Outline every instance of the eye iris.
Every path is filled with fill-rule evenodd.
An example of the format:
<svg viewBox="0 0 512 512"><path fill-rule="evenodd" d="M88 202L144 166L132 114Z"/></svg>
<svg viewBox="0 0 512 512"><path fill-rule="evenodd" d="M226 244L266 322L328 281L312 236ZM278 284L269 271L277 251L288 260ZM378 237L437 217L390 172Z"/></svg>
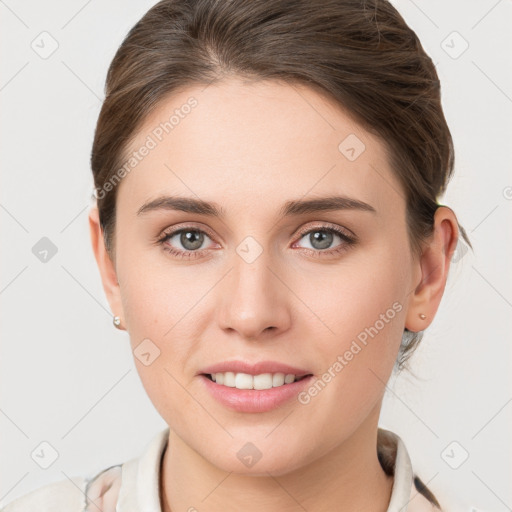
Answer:
<svg viewBox="0 0 512 512"><path fill-rule="evenodd" d="M180 243L188 250L194 250L200 248L203 243L204 239L204 235L197 231L185 231L181 233L180 239Z"/></svg>
<svg viewBox="0 0 512 512"><path fill-rule="evenodd" d="M326 249L331 245L333 237L332 233L325 231L316 231L310 234L310 241L312 246L316 249Z"/></svg>

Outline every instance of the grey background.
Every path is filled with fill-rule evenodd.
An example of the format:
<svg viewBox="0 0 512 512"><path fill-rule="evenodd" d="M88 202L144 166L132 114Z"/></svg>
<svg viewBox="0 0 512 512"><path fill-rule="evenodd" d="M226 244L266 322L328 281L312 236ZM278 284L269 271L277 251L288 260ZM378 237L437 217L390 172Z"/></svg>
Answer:
<svg viewBox="0 0 512 512"><path fill-rule="evenodd" d="M1 311L0 506L42 485L76 475L87 475L140 454L153 435L166 426L146 395L135 370L127 333L114 330L90 244L87 217L92 189L89 160L93 131L101 103L106 70L119 44L132 26L155 1L25 1L0 1L1 106L2 110L0 216L2 235L0 290ZM444 110L456 145L456 173L443 202L453 208L473 241L475 253L459 248L439 312L412 362L418 380L405 373L390 380L380 423L400 435L407 445L415 470L434 492L448 491L474 510L512 510L512 450L511 321L512 317L511 254L512 177L510 171L512 86L510 61L512 4L510 0L454 1L399 0L393 2L416 33L435 62L441 78ZM59 457L45 470L30 457L45 440L55 448ZM58 251L44 263L36 256L43 237L47 237ZM40 54L51 49L54 39L59 46L51 56Z"/></svg>

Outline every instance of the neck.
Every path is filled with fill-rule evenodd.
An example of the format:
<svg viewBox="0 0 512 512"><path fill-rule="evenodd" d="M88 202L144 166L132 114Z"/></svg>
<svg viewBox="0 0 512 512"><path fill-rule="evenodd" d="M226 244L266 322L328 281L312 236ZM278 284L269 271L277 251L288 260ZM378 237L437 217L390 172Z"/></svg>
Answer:
<svg viewBox="0 0 512 512"><path fill-rule="evenodd" d="M162 459L160 488L161 494L162 512L175 512L181 510L207 510L213 512L232 510L280 512L295 511L303 509L314 512L340 511L387 512L394 478L385 473L378 460L377 447L378 410L346 440L328 453L305 466L281 476L251 476L225 472L208 462L187 445L170 429L168 446Z"/></svg>

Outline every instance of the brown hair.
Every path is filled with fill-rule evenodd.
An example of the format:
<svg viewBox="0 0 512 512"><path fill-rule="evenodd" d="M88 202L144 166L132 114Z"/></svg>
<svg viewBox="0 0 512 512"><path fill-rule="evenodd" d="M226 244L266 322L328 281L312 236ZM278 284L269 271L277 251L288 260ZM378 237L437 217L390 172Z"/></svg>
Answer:
<svg viewBox="0 0 512 512"><path fill-rule="evenodd" d="M162 0L150 9L130 31L119 48L108 70L105 89L106 96L98 120L92 149L91 162L99 212L106 247L113 262L115 257L114 235L116 212L116 187L112 187L112 180L125 160L127 147L148 115L170 94L193 84L205 84L221 80L224 75L254 80L274 80L305 85L325 94L347 110L365 129L379 136L387 150L390 164L402 184L407 210L407 223L411 248L418 255L423 243L432 233L434 214L454 167L454 153L451 135L442 110L439 79L431 59L424 51L415 33L387 0ZM406 329L395 368L402 369L422 337L422 332L414 333ZM471 245L463 228L459 226L464 239Z"/></svg>

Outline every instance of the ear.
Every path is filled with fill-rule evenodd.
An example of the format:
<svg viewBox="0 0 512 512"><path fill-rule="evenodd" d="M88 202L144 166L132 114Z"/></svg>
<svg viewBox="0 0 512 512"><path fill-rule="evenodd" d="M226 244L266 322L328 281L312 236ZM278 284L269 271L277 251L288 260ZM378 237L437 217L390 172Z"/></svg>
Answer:
<svg viewBox="0 0 512 512"><path fill-rule="evenodd" d="M405 327L411 331L416 332L423 330L432 322L442 298L447 280L451 259L456 247L459 233L458 224L455 214L449 207L441 206L436 209L434 217L434 227L432 235L424 247L418 262L417 284L411 294L406 320ZM425 315L424 319L419 315Z"/></svg>
<svg viewBox="0 0 512 512"><path fill-rule="evenodd" d="M112 312L117 316L121 317L121 325L118 327L124 330L123 324L125 320L121 298L120 289L115 266L107 252L104 242L103 230L102 230L99 219L99 212L97 207L92 207L89 213L89 222L91 241L93 251L100 273L103 287Z"/></svg>

